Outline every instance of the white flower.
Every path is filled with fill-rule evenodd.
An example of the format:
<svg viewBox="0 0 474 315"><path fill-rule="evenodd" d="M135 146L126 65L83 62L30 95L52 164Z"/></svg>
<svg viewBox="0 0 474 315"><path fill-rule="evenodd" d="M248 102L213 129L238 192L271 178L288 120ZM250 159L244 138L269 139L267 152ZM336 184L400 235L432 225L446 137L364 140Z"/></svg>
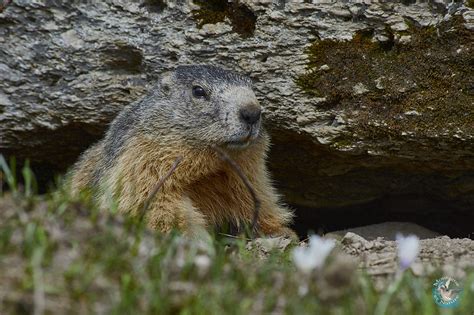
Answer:
<svg viewBox="0 0 474 315"><path fill-rule="evenodd" d="M298 247L293 250L293 261L297 268L301 271L305 273L308 273L316 267L316 261L312 258L313 254L312 253L311 248Z"/></svg>
<svg viewBox="0 0 474 315"><path fill-rule="evenodd" d="M402 270L406 269L414 262L418 255L420 250L419 238L414 235L404 236L400 234L397 234L396 239L398 246L398 254L400 266Z"/></svg>
<svg viewBox="0 0 474 315"><path fill-rule="evenodd" d="M327 257L335 245L335 241L331 239L324 239L316 235L310 236L308 247L298 247L293 250L293 261L297 268L304 273L308 273L317 268L321 268L324 264Z"/></svg>
<svg viewBox="0 0 474 315"><path fill-rule="evenodd" d="M208 272L210 267L212 263L211 259L208 255L202 254L195 256L194 259L194 263L197 268L198 272L200 275L204 275Z"/></svg>

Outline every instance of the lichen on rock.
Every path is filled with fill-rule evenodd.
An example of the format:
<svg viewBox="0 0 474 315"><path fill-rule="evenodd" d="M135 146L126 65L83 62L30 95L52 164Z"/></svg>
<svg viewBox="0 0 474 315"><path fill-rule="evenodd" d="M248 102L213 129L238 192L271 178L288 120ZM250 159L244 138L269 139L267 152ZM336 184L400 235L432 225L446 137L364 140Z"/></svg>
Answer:
<svg viewBox="0 0 474 315"><path fill-rule="evenodd" d="M474 32L464 29L462 17L456 16L435 26L421 27L411 24L409 30L397 32L387 27L384 31L387 35L387 41L381 42L376 40L373 29L358 31L350 41L339 41L328 39L316 41L307 51L309 55L308 71L297 79L298 85L311 95L327 98L320 106L325 108L345 111L349 119L357 120L357 125L351 131L360 136L374 136L373 129L384 129L391 133L402 135L402 133L428 137L451 136L456 135L461 138L472 138L472 127L474 123L474 79L472 73L472 65L474 61ZM411 38L409 42L399 41L404 35ZM323 65L331 70L320 70ZM408 115L415 111L419 115Z"/></svg>

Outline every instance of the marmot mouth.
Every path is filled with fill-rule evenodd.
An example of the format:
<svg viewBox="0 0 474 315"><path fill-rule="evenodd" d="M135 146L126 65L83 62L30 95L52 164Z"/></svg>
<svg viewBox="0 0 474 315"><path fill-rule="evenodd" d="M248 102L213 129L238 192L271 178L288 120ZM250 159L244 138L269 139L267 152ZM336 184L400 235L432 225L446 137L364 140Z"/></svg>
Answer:
<svg viewBox="0 0 474 315"><path fill-rule="evenodd" d="M249 146L253 141L257 137L251 136L253 135L249 133L246 137L241 138L237 140L233 140L225 142L225 146L232 149L243 149Z"/></svg>
<svg viewBox="0 0 474 315"><path fill-rule="evenodd" d="M251 142L250 139L246 141L229 141L225 143L225 146L230 149L243 149L249 146Z"/></svg>
<svg viewBox="0 0 474 315"><path fill-rule="evenodd" d="M224 143L226 147L230 148L231 149L243 149L247 147L258 138L259 133L251 129L249 133L244 136L242 136L236 139L235 138L231 140Z"/></svg>

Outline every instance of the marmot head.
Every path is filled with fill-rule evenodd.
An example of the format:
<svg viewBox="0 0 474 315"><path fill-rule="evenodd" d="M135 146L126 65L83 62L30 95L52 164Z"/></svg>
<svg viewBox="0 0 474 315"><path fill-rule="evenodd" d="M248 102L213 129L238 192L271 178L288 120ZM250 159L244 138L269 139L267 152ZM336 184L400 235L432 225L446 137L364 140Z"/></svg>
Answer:
<svg viewBox="0 0 474 315"><path fill-rule="evenodd" d="M261 121L261 108L252 88L251 80L246 76L214 66L200 65L180 66L174 71L167 73L162 77L156 90L147 103L153 104L147 107L146 114L149 118L159 114L162 119L148 120L152 126L147 126L149 130L160 130L162 134L166 127L165 133L175 133L186 141L204 143L202 144L224 146L230 148L244 148L257 139L260 133Z"/></svg>

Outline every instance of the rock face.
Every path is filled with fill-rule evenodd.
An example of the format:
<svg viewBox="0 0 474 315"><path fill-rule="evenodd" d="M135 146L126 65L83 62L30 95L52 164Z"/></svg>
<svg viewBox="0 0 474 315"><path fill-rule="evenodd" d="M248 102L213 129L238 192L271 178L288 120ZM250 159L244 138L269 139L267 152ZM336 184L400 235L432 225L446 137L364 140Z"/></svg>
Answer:
<svg viewBox="0 0 474 315"><path fill-rule="evenodd" d="M230 4L226 0L200 1L82 1L14 0L0 14L0 153L30 159L39 167L52 171L66 169L84 149L101 136L110 121L122 107L142 96L159 74L180 64L211 63L242 71L254 79L257 94L265 108L267 127L272 133L274 144L270 159L271 170L287 202L301 208L300 213L314 217L315 209L331 209L368 204L372 207L394 208L393 213L418 212L421 221L426 219L425 209L437 212L462 211L471 218L474 205L474 58L474 11L468 3L445 1L386 3L307 3L303 1L242 1ZM352 218L346 213L340 220Z"/></svg>
<svg viewBox="0 0 474 315"><path fill-rule="evenodd" d="M466 238L462 239L452 239L446 236L420 240L420 252L414 263L410 267L411 271L418 276L435 275L438 270L442 270L443 275L457 279L462 279L466 277L466 271L474 267L474 241ZM386 275L395 274L399 268L397 256L397 242L378 238L370 241L354 233L348 233L341 239L342 247L342 251L352 256L359 261L359 267L363 268L374 280L376 289L382 290L388 286Z"/></svg>
<svg viewBox="0 0 474 315"><path fill-rule="evenodd" d="M408 235L414 235L421 239L435 238L441 236L440 234L429 230L419 225L408 222L384 222L384 223L369 225L338 231L331 232L325 235L327 237L332 237L336 239L341 239L348 233L354 233L367 240L373 240L380 237L390 241L395 241L397 234Z"/></svg>

